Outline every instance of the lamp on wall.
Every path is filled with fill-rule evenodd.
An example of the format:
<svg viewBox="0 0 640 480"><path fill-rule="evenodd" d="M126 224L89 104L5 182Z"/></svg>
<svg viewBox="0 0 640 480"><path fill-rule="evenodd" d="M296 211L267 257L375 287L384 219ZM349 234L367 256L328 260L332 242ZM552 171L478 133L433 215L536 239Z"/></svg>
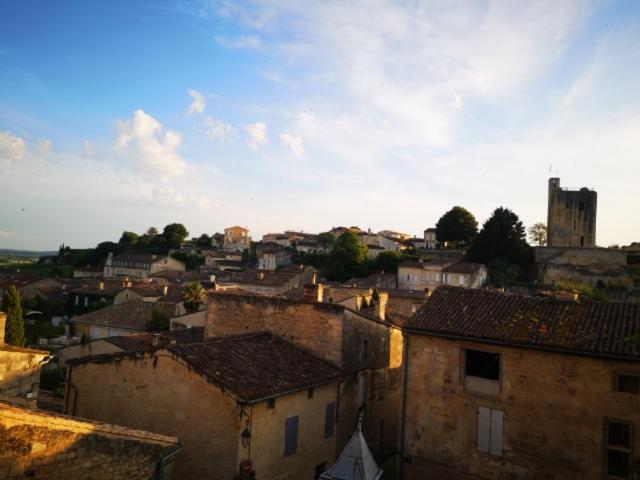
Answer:
<svg viewBox="0 0 640 480"><path fill-rule="evenodd" d="M242 445L244 448L248 448L250 444L251 440L251 432L250 428L251 426L250 421L248 418L246 421L246 425L244 429L241 433L241 441Z"/></svg>

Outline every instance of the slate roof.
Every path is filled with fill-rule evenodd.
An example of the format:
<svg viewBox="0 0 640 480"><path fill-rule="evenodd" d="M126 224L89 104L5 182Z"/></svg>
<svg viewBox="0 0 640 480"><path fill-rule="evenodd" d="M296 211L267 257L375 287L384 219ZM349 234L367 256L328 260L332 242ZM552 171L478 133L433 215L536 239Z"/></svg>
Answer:
<svg viewBox="0 0 640 480"><path fill-rule="evenodd" d="M149 263L153 263L161 260L168 257L165 255L150 254L142 253L138 254L130 253L123 254L119 254L113 257L113 262L126 262Z"/></svg>
<svg viewBox="0 0 640 480"><path fill-rule="evenodd" d="M137 300L132 300L115 305L111 305L89 313L71 318L70 323L80 323L110 327L118 327L131 330L144 331L145 323L150 319L152 310L159 306L152 302L145 302ZM171 317L172 311L167 309L167 314Z"/></svg>
<svg viewBox="0 0 640 480"><path fill-rule="evenodd" d="M517 346L552 349L572 353L640 360L640 346L629 340L629 336L640 333L640 304L622 303L579 302L501 293L492 291L445 286L441 286L436 290L408 322L407 329L435 335L509 344Z"/></svg>
<svg viewBox="0 0 640 480"><path fill-rule="evenodd" d="M167 350L184 360L193 369L213 383L230 390L246 401L252 401L302 389L329 382L340 377L341 372L339 367L314 355L310 352L269 333L250 334L209 339L202 343L170 345Z"/></svg>

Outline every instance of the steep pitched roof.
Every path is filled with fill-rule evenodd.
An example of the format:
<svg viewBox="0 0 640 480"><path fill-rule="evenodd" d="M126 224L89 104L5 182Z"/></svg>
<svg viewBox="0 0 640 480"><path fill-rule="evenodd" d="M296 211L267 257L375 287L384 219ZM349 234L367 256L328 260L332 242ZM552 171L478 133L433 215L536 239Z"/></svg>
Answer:
<svg viewBox="0 0 640 480"><path fill-rule="evenodd" d="M444 268L444 272L452 273L456 273L471 274L477 272L482 269L484 265L480 263L460 262Z"/></svg>
<svg viewBox="0 0 640 480"><path fill-rule="evenodd" d="M339 377L341 372L339 367L314 355L308 351L268 333L258 333L209 339L202 343L169 345L167 349L182 359L193 369L213 383L230 390L245 400L252 401L329 382Z"/></svg>
<svg viewBox="0 0 640 480"><path fill-rule="evenodd" d="M152 310L160 306L152 302L147 302L132 300L115 305L111 305L89 313L71 318L70 323L82 323L101 326L112 327L118 327L133 330L143 331L146 323L150 319ZM169 315L172 314L168 311Z"/></svg>
<svg viewBox="0 0 640 480"><path fill-rule="evenodd" d="M640 304L622 303L578 302L500 293L491 291L442 286L435 291L410 320L407 326L409 330L419 331L430 334L532 347L560 350L572 353L640 360L640 345L630 339L631 335L640 334Z"/></svg>

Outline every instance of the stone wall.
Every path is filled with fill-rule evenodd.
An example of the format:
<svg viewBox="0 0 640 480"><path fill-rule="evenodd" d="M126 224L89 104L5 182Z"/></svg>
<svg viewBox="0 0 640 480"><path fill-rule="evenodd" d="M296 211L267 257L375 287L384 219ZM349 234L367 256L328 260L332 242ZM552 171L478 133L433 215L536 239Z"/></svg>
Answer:
<svg viewBox="0 0 640 480"><path fill-rule="evenodd" d="M66 417L52 415L44 412L25 410L13 405L0 403L0 479L31 478L53 480L110 480L116 478L135 480L153 478L161 470L165 472L163 478L169 478L170 455L180 450L177 438L152 434L109 425L99 424ZM161 466L165 457L169 462L165 467Z"/></svg>
<svg viewBox="0 0 640 480"><path fill-rule="evenodd" d="M547 238L548 246L592 247L596 246L596 229L597 193L586 188L573 191L561 188L559 178L550 178L549 183L548 203Z"/></svg>
<svg viewBox="0 0 640 480"><path fill-rule="evenodd" d="M108 353L113 353L122 351L122 349L104 339L100 339L85 343L81 343L68 346L58 350L58 366L65 366L67 361L74 359L92 355L96 355Z"/></svg>
<svg viewBox="0 0 640 480"><path fill-rule="evenodd" d="M406 399L405 454L410 463L406 465L407 480L443 476L438 469L448 467L447 478L461 478L462 473L488 479L529 479L566 480L579 478L585 480L605 478L603 474L605 453L603 445L606 418L633 422L633 441L636 447L640 438L640 394L614 392L615 373L640 374L640 362L621 362L528 349L489 345L411 334L409 341ZM487 351L501 355L499 392L495 394L477 394L463 388L463 352L465 348ZM476 444L479 406L504 412L503 436L504 452L501 457L479 452ZM633 448L632 464L640 459L639 449Z"/></svg>
<svg viewBox="0 0 640 480"><path fill-rule="evenodd" d="M37 402L37 397L41 364L46 358L50 356L49 352L21 348L8 345L0 345L0 401L8 401L13 403L30 407L35 407Z"/></svg>
<svg viewBox="0 0 640 480"><path fill-rule="evenodd" d="M205 329L205 337L222 336L253 332L269 331L295 344L309 349L319 356L342 366L343 361L343 325L342 314L344 309L337 305L252 296L216 293L209 296Z"/></svg>
<svg viewBox="0 0 640 480"><path fill-rule="evenodd" d="M68 376L66 413L93 419L175 436L180 439L183 449L175 464L175 478L232 478L238 469L237 446L240 430L240 418L235 399L190 370L182 361L165 350L160 350L152 353L140 354L118 354L116 361L105 356L104 361L68 364Z"/></svg>

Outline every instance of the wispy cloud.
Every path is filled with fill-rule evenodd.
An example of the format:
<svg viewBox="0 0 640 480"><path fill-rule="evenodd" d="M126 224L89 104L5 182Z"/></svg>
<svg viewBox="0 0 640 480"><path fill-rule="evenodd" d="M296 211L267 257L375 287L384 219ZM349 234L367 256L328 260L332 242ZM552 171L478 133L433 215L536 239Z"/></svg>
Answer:
<svg viewBox="0 0 640 480"><path fill-rule="evenodd" d="M295 136L289 133L285 132L280 134L280 137L282 144L289 148L292 152L295 157L301 157L304 153L303 141L301 137Z"/></svg>
<svg viewBox="0 0 640 480"><path fill-rule="evenodd" d="M245 129L247 133L248 137L247 142L252 148L256 149L260 146L268 143L267 126L264 122L257 122L252 124L247 125Z"/></svg>
<svg viewBox="0 0 640 480"><path fill-rule="evenodd" d="M204 121L205 129L205 134L209 139L222 141L227 139L234 134L236 129L232 125L227 124L222 121L211 116L207 116Z"/></svg>
<svg viewBox="0 0 640 480"><path fill-rule="evenodd" d="M198 114L203 112L206 106L206 102L204 94L198 91L193 89L188 89L188 95L193 99L187 111L187 115Z"/></svg>
<svg viewBox="0 0 640 480"><path fill-rule="evenodd" d="M15 135L8 130L0 131L0 162L10 167L13 162L22 160L25 155L27 145L24 139Z"/></svg>

